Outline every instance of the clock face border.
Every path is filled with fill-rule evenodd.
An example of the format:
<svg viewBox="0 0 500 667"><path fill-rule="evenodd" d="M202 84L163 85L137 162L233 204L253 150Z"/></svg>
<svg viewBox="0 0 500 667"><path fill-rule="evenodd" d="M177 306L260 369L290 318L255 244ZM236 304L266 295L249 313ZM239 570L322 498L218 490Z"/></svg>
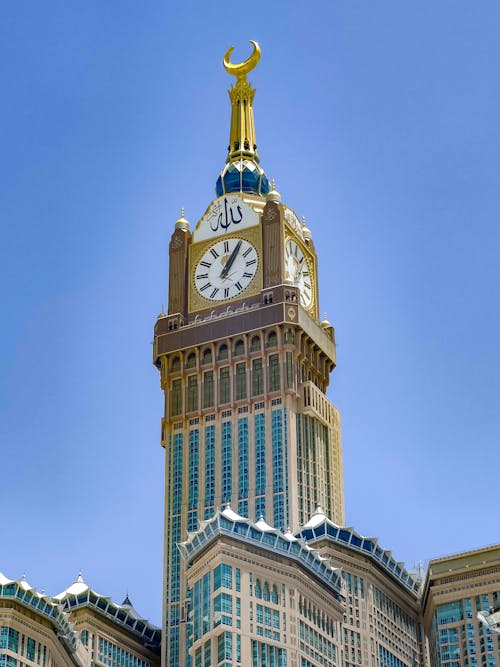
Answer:
<svg viewBox="0 0 500 667"><path fill-rule="evenodd" d="M189 277L188 310L192 313L225 305L258 294L262 291L263 260L261 230L260 224L250 228L239 230L218 237L192 244L189 249L189 260L188 265ZM200 261L207 250L222 241L230 239L242 239L253 245L258 257L258 265L256 273L246 287L233 297L217 301L204 298L199 292L195 283L195 275Z"/></svg>
<svg viewBox="0 0 500 667"><path fill-rule="evenodd" d="M237 297L245 291L255 277L259 267L259 258L256 248L246 239L239 237L230 237L226 236L207 248L201 259L198 263L193 274L195 287L200 295L208 300L217 303Z"/></svg>
<svg viewBox="0 0 500 667"><path fill-rule="evenodd" d="M316 312L317 291L316 278L316 269L314 260L311 254L303 244L294 235L286 234L284 241L284 253L285 251L284 261L286 266L286 248L288 243L291 242L297 246L303 255L307 264L308 269L311 280L311 297L309 305L306 306L299 300L300 305L308 312L312 314ZM290 283L296 285L299 289L301 288L290 281Z"/></svg>

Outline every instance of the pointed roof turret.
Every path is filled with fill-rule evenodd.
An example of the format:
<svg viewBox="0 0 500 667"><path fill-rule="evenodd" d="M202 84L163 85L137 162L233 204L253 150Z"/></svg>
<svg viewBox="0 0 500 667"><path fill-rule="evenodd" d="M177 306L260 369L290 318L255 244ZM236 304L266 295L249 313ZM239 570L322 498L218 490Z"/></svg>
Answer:
<svg viewBox="0 0 500 667"><path fill-rule="evenodd" d="M121 605L122 606L127 606L132 608L133 606L132 601L131 603L128 593L128 591Z"/></svg>
<svg viewBox="0 0 500 667"><path fill-rule="evenodd" d="M89 590L89 587L84 581L81 570L79 570L76 580L64 591L58 595L53 598L61 600L70 595L79 595Z"/></svg>

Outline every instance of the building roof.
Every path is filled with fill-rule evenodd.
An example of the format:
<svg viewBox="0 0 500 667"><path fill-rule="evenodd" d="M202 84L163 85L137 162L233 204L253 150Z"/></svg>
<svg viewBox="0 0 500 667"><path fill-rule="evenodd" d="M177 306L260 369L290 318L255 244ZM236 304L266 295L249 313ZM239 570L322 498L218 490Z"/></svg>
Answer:
<svg viewBox="0 0 500 667"><path fill-rule="evenodd" d="M57 635L70 653L74 654L76 650L77 640L77 634L74 629L74 625L69 621L69 615L62 604L50 596L39 592L27 582L24 576L16 580L9 579L0 572L0 599L15 602L48 620L52 625Z"/></svg>
<svg viewBox="0 0 500 667"><path fill-rule="evenodd" d="M312 543L321 539L327 539L346 548L363 554L380 567L394 580L416 597L420 588L420 582L410 573L406 570L403 563L395 560L390 551L383 549L378 543L378 538L362 536L351 527L339 526L328 519L323 510L319 506L310 519L296 534Z"/></svg>
<svg viewBox="0 0 500 667"><path fill-rule="evenodd" d="M235 540L254 545L277 554L281 554L299 563L328 586L337 600L342 601L343 597L341 593L341 570L332 566L329 559L321 557L319 552L308 545L304 539L294 536L288 531L284 533L266 523L262 517L255 523L249 519L239 515L227 505L225 509L217 512L211 519L200 522L200 527L198 531L189 533L187 540L178 545L185 560L190 563L220 536L229 536Z"/></svg>
<svg viewBox="0 0 500 667"><path fill-rule="evenodd" d="M127 594L123 604L118 604L112 601L110 597L101 595L89 587L84 581L80 572L75 582L62 592L52 599L63 604L65 609L69 611L84 607L92 608L99 614L123 627L138 637L144 644L151 648L159 648L161 641L161 629L142 617L133 607Z"/></svg>
<svg viewBox="0 0 500 667"><path fill-rule="evenodd" d="M79 572L76 579L67 589L55 596L46 595L39 592L28 583L24 577L17 580L10 580L0 572L0 599L10 599L34 611L47 619L52 623L57 634L73 654L76 649L78 635L69 619L70 612L83 607L93 608L100 615L121 626L136 636L146 646L154 650L159 649L161 642L161 630L141 617L133 607L128 596L122 605L114 603L110 597L102 596L90 588Z"/></svg>

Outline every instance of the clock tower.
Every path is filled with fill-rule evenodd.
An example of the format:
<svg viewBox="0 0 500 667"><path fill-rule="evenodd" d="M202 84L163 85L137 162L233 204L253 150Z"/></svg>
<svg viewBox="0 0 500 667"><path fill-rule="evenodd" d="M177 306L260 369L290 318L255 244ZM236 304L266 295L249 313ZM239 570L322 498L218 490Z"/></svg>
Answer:
<svg viewBox="0 0 500 667"><path fill-rule="evenodd" d="M224 55L224 68L237 79L230 89L231 113L229 144L225 165L216 182L216 197L192 229L182 212L170 240L168 313L161 313L155 325L154 362L160 372L165 401L161 440L166 459L163 630L164 641L162 665L188 665L189 637L187 611L188 592L184 563L177 545L224 506L254 521L262 517L276 528L298 530L319 505L336 524L344 524L343 486L339 413L325 394L335 362L334 329L326 319L320 322L316 253L311 232L268 181L257 150L253 111L254 91L246 77L260 59L260 47L252 41L253 53L244 63L231 63L231 49Z"/></svg>

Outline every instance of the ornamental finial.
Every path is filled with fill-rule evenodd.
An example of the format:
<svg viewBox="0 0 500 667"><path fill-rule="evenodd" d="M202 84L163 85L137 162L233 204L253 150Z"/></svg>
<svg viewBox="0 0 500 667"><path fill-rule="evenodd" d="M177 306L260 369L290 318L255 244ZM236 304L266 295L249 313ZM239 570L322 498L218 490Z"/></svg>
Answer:
<svg viewBox="0 0 500 667"><path fill-rule="evenodd" d="M226 164L217 181L216 190L218 196L231 192L247 192L265 196L269 191L269 183L263 170L259 165L260 159L258 155L254 119L253 104L255 92L247 78L247 74L256 66L260 59L261 49L256 41L250 40L254 50L247 59L239 63L230 63L230 57L234 47L230 47L223 57L223 66L229 74L236 77L236 81L232 83L228 92L231 102L231 117L228 149Z"/></svg>
<svg viewBox="0 0 500 667"><path fill-rule="evenodd" d="M260 59L261 51L259 44L255 40L250 40L250 42L253 46L253 51L249 58L241 63L231 63L230 58L231 54L234 49L234 46L230 47L224 56L223 63L224 67L228 73L240 79L245 79L247 73L254 69Z"/></svg>

